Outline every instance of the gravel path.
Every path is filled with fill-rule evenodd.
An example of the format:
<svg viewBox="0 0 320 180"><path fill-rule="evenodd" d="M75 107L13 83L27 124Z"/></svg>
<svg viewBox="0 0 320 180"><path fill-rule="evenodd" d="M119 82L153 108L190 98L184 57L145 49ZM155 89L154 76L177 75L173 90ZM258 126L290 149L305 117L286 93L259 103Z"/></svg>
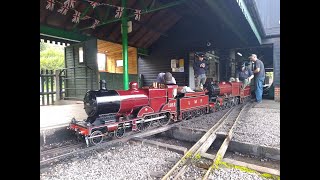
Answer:
<svg viewBox="0 0 320 180"><path fill-rule="evenodd" d="M76 140L64 140L64 141L53 143L40 146L40 152L52 149L61 147L74 145L77 144L83 143L84 142L80 142Z"/></svg>
<svg viewBox="0 0 320 180"><path fill-rule="evenodd" d="M269 147L280 148L280 109L252 108L243 116L239 120L235 129L234 133L233 140L243 142L254 144L267 146Z"/></svg>
<svg viewBox="0 0 320 180"><path fill-rule="evenodd" d="M202 168L200 168L194 165L192 165L187 167L185 173L182 175L181 175L180 179L185 180L191 180L200 179L198 180L202 179L202 178L205 174L207 170Z"/></svg>
<svg viewBox="0 0 320 180"><path fill-rule="evenodd" d="M205 115L191 119L182 121L180 124L180 126L192 128L204 129L207 130L211 128L229 109L225 109L225 110L220 111Z"/></svg>
<svg viewBox="0 0 320 180"><path fill-rule="evenodd" d="M138 144L132 144L126 143L116 147L111 147L101 152L94 152L88 155L81 155L85 157L74 158L74 160L69 160L63 163L62 162L50 168L46 171L40 174L40 180L50 179L51 180L56 179L83 180L81 179L89 180L122 179L132 179L130 180L139 179L160 179L182 156L180 154L155 147Z"/></svg>
<svg viewBox="0 0 320 180"><path fill-rule="evenodd" d="M218 170L215 170L210 174L208 179L213 180L271 180L260 176L257 174L253 173L249 173L241 171L237 169L229 168L222 168Z"/></svg>
<svg viewBox="0 0 320 180"><path fill-rule="evenodd" d="M179 177L183 180L193 180L198 179L196 180L201 180L202 178L205 174L208 168L211 166L212 162L213 161L205 159L201 159L195 162L191 162L193 163L187 167L184 174Z"/></svg>

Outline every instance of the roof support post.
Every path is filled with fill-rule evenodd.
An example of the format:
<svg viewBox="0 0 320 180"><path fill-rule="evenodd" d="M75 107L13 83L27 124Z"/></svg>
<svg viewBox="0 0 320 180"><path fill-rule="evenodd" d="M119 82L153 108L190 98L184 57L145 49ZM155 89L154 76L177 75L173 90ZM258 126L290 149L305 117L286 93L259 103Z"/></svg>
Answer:
<svg viewBox="0 0 320 180"><path fill-rule="evenodd" d="M122 32L122 38L123 56L122 54L123 60L123 80L124 90L128 90L129 81L128 68L128 26L127 21L128 23L127 10L126 8L127 4L127 0L122 0L122 7L124 7L121 20Z"/></svg>

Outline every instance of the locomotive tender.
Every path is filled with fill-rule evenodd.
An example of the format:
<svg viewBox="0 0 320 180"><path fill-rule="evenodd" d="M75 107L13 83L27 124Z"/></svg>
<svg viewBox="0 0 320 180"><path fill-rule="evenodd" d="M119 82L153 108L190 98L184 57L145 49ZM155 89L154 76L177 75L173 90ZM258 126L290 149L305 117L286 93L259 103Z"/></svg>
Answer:
<svg viewBox="0 0 320 180"><path fill-rule="evenodd" d="M84 108L88 117L85 121L77 121L73 118L68 128L76 132L77 135L84 136L87 144L98 144L102 142L104 137L113 135L120 138L124 135L126 130L139 131L145 130L153 123L157 123L162 126L164 126L170 123L188 119L217 111L237 105L250 97L250 85L243 89L241 87L243 82L223 82L217 83L209 82L205 84L205 91L199 92L194 92L180 93L178 85L164 85L156 87L150 87L138 88L138 82L130 82L129 86L129 90L107 90L105 80L100 80L100 90L91 90L86 93L84 99Z"/></svg>

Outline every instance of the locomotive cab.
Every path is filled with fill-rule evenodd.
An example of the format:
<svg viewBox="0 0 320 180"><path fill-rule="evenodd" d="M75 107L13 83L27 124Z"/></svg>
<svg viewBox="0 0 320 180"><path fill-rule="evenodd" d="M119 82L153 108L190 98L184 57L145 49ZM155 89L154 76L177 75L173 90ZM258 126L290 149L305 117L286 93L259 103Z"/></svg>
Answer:
<svg viewBox="0 0 320 180"><path fill-rule="evenodd" d="M167 90L168 99L174 99L177 95L178 89L178 85L173 84L171 85L167 84L166 86Z"/></svg>

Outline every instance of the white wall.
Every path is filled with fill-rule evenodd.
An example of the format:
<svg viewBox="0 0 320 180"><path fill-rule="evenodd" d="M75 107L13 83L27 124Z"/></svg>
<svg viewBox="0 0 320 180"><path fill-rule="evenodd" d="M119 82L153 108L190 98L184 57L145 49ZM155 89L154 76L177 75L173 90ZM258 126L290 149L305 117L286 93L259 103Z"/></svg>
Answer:
<svg viewBox="0 0 320 180"><path fill-rule="evenodd" d="M195 89L195 82L194 77L195 79L194 74L193 66L194 60L194 53L190 53L189 56L189 86L191 89Z"/></svg>

